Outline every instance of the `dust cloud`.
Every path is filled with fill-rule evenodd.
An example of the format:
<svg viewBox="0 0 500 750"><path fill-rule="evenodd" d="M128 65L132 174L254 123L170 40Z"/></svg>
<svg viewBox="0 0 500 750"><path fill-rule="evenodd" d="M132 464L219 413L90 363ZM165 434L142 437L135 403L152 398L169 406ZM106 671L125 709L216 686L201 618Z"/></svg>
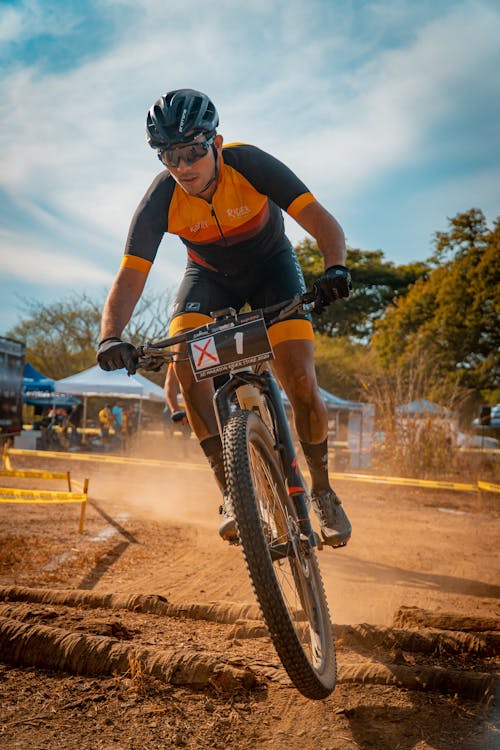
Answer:
<svg viewBox="0 0 500 750"><path fill-rule="evenodd" d="M334 549L326 547L317 554L334 624L368 623L387 626L400 606L416 606L427 609L444 608L460 610L466 606L472 611L488 603L497 565L494 525L487 515L441 513L440 506L452 504L448 496L405 491L400 488L361 486L341 480L337 488L353 526L352 538L346 548ZM173 544L175 535L179 537L178 547L169 551L169 562L175 554L175 578L169 582L170 590L183 600L188 589L199 595L243 601L252 596L240 549L224 544L218 535L220 494L203 454L194 451L192 456L178 460L170 453L162 459L172 461L169 467L123 466L96 462L90 471L90 497L116 518L120 514L177 528L168 540ZM481 565L476 549L486 552L491 565ZM467 507L469 499L453 499L457 511ZM182 528L189 532L190 545L182 544ZM157 573L151 573L150 584L158 582ZM461 564L457 568L457 550Z"/></svg>
<svg viewBox="0 0 500 750"><path fill-rule="evenodd" d="M179 522L199 525L215 533L219 523L218 508L220 504L220 493L208 467L202 464L187 463L183 466L176 464L169 468L123 466L118 470L102 469L93 476L90 495L102 504L112 504L115 509L120 508L122 513L130 514L139 519L148 520Z"/></svg>
<svg viewBox="0 0 500 750"><path fill-rule="evenodd" d="M218 536L220 494L212 474L203 456L195 456L192 461L180 462L172 461L172 467L156 467L101 464L98 471L92 473L90 494L103 509L110 507L123 518L128 516L146 521L175 526L186 525L196 528L197 546L201 544L208 555L205 563L212 568L212 574L218 576L223 574L214 559L227 553ZM318 557L333 622L337 624L350 624L364 622L375 624L387 624L402 602L403 593L399 586L401 576L396 569L380 564L380 549L373 537L371 526L375 515L382 512L383 503L375 499L368 500L357 497L355 501L346 497L344 502L353 523L353 536L348 546L340 549L323 548ZM241 556L239 548L231 548L230 554ZM313 515L313 525L319 530L316 520ZM205 582L205 590L213 588ZM210 572L206 569L205 576L210 577Z"/></svg>

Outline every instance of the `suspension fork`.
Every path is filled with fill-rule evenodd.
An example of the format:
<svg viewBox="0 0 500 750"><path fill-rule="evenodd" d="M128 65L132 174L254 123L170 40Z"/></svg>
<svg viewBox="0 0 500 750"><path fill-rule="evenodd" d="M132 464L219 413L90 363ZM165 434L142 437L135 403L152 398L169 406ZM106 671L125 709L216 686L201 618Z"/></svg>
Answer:
<svg viewBox="0 0 500 750"><path fill-rule="evenodd" d="M316 546L316 537L310 523L306 498L306 492L300 472L287 418L278 386L274 377L268 370L261 373L246 372L239 378L237 373L231 376L228 381L219 388L214 395L214 406L220 434L222 437L224 428L231 414L231 401L238 387L245 383L250 383L256 386L265 397L275 424L275 436L287 487L288 494L292 497L299 521L300 530L309 540L312 546Z"/></svg>
<svg viewBox="0 0 500 750"><path fill-rule="evenodd" d="M301 532L308 538L312 546L316 546L316 536L311 526L306 499L306 490L301 476L288 422L282 400L276 380L270 372L265 372L261 374L266 380L270 399L273 407L277 425L278 447L280 452L289 495L291 496L295 506Z"/></svg>

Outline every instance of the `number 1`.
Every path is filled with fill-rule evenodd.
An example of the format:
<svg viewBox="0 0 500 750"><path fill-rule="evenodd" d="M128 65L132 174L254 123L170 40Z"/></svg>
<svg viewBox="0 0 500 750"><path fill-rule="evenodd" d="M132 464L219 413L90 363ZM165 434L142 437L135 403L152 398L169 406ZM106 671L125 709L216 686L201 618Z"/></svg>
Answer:
<svg viewBox="0 0 500 750"><path fill-rule="evenodd" d="M234 337L236 345L236 351L239 355L243 354L243 332L239 331L234 334Z"/></svg>

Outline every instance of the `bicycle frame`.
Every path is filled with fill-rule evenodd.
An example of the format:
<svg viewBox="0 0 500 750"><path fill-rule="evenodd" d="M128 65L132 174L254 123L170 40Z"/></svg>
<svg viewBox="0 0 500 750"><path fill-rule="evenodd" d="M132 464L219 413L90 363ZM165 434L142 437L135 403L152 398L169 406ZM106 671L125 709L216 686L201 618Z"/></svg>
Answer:
<svg viewBox="0 0 500 750"><path fill-rule="evenodd" d="M255 593L277 654L295 686L308 698L322 699L330 695L336 684L336 655L328 604L315 551L323 546L309 519L307 490L300 473L290 428L277 381L269 369L262 364L274 356L266 328L298 311L308 312L308 307L314 300L314 293L308 292L286 302L257 311L239 314L231 308L210 313L213 322L154 344L149 343L137 349L140 366L155 370L165 362L189 359L196 382L224 375L226 381L215 389L213 405L223 447L228 501L236 521L239 541ZM158 351L185 342L186 348L173 354Z"/></svg>
<svg viewBox="0 0 500 750"><path fill-rule="evenodd" d="M254 385L264 398L273 422L272 431L289 494L293 499L296 509L301 532L309 541L312 546L319 546L317 536L312 528L308 513L307 494L300 472L287 418L278 386L274 377L268 370L255 372L246 367L229 371L227 381L215 391L213 402L221 438L234 406L234 399L240 387L244 385ZM283 303L276 304L261 311L266 317L266 325L285 319L298 309L305 309L313 303L315 298L315 292L307 292ZM165 356L154 351L186 342L189 331L170 338L138 349L142 366L148 369L158 369L150 365L156 359L166 361ZM238 315L232 307L211 313L214 323L202 326L197 330L209 333L222 323L238 319Z"/></svg>
<svg viewBox="0 0 500 750"><path fill-rule="evenodd" d="M265 400L273 421L273 435L279 455L289 494L292 498L296 509L301 532L309 541L312 546L317 546L317 537L310 522L306 498L306 490L299 472L297 459L287 418L278 386L274 376L267 370L259 373L246 370L230 372L228 381L219 387L214 395L214 406L220 434L223 435L224 427L233 411L234 397L241 386L250 384L256 387Z"/></svg>

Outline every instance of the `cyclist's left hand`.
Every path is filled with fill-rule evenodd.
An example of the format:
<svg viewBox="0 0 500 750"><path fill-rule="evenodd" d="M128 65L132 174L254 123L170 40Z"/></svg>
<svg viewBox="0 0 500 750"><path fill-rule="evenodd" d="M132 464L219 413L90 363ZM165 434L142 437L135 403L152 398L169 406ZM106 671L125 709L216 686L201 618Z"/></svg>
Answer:
<svg viewBox="0 0 500 750"><path fill-rule="evenodd" d="M322 310L334 301L341 298L348 298L352 289L351 277L347 267L340 265L335 265L326 269L321 277L314 282L313 288L316 294L316 299L313 312L320 314Z"/></svg>

